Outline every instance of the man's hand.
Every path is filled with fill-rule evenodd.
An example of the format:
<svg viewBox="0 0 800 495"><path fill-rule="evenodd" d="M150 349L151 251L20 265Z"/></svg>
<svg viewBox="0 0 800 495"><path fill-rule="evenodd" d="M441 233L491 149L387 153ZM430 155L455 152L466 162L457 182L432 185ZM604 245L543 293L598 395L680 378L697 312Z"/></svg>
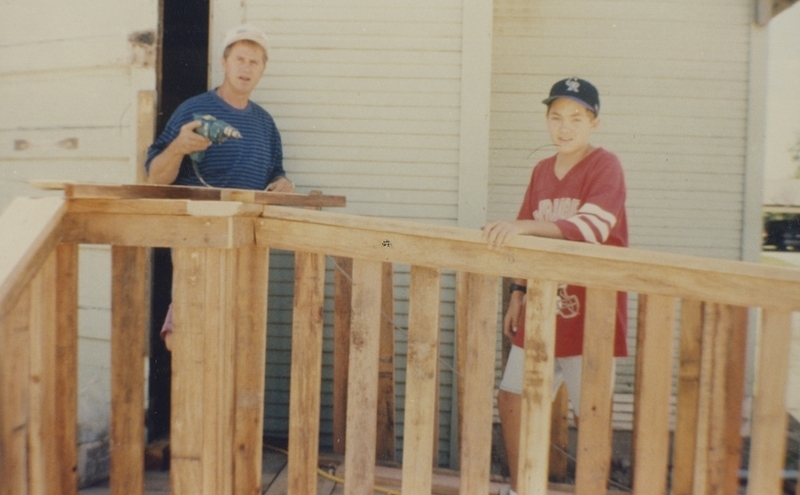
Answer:
<svg viewBox="0 0 800 495"><path fill-rule="evenodd" d="M283 176L279 176L274 180L267 186L266 191L271 192L291 193L295 191L294 184Z"/></svg>
<svg viewBox="0 0 800 495"><path fill-rule="evenodd" d="M204 151L212 144L210 140L193 131L203 124L199 120L195 120L182 125L178 135L168 147L173 147L173 151L180 154L182 156L197 151Z"/></svg>
<svg viewBox="0 0 800 495"><path fill-rule="evenodd" d="M204 151L211 145L211 141L193 131L202 124L198 119L187 123L182 126L178 135L164 150L151 161L148 177L148 182L152 184L169 184L173 183L179 173L180 165L185 155L197 151Z"/></svg>

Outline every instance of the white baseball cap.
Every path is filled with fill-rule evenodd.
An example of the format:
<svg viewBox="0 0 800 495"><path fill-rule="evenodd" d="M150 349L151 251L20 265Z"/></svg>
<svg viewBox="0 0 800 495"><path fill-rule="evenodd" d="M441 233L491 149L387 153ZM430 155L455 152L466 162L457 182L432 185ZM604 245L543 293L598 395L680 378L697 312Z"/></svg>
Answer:
<svg viewBox="0 0 800 495"><path fill-rule="evenodd" d="M223 43L223 50L228 48L233 43L244 40L249 40L254 42L261 46L267 54L268 50L268 41L266 35L260 30L251 25L245 24L227 31Z"/></svg>

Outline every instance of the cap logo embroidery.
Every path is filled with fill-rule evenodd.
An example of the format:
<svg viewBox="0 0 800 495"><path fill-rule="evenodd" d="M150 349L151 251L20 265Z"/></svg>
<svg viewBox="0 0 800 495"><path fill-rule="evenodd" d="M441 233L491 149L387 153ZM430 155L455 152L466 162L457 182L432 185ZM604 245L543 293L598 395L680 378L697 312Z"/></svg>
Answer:
<svg viewBox="0 0 800 495"><path fill-rule="evenodd" d="M579 93L580 82L576 79L572 78L574 79L568 79L566 82L567 87L567 91L571 91L574 92Z"/></svg>

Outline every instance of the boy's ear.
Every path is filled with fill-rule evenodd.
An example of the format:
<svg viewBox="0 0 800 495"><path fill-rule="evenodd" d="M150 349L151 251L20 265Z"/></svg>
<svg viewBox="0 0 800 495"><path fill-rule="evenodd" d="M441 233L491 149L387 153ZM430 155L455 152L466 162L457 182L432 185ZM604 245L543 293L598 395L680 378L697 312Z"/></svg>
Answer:
<svg viewBox="0 0 800 495"><path fill-rule="evenodd" d="M591 122L591 127L592 131L595 131L600 126L601 122L601 120L599 116L596 116Z"/></svg>

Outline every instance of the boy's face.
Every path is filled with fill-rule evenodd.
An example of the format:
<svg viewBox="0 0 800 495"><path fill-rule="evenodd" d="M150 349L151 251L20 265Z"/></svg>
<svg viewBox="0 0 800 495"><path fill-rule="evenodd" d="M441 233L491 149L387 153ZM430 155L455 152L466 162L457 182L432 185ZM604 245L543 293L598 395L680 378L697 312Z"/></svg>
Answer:
<svg viewBox="0 0 800 495"><path fill-rule="evenodd" d="M589 144L589 138L599 125L599 119L589 110L579 103L567 98L559 98L551 103L546 115L547 124L551 140L558 148L560 153L568 154L578 152L583 152Z"/></svg>

